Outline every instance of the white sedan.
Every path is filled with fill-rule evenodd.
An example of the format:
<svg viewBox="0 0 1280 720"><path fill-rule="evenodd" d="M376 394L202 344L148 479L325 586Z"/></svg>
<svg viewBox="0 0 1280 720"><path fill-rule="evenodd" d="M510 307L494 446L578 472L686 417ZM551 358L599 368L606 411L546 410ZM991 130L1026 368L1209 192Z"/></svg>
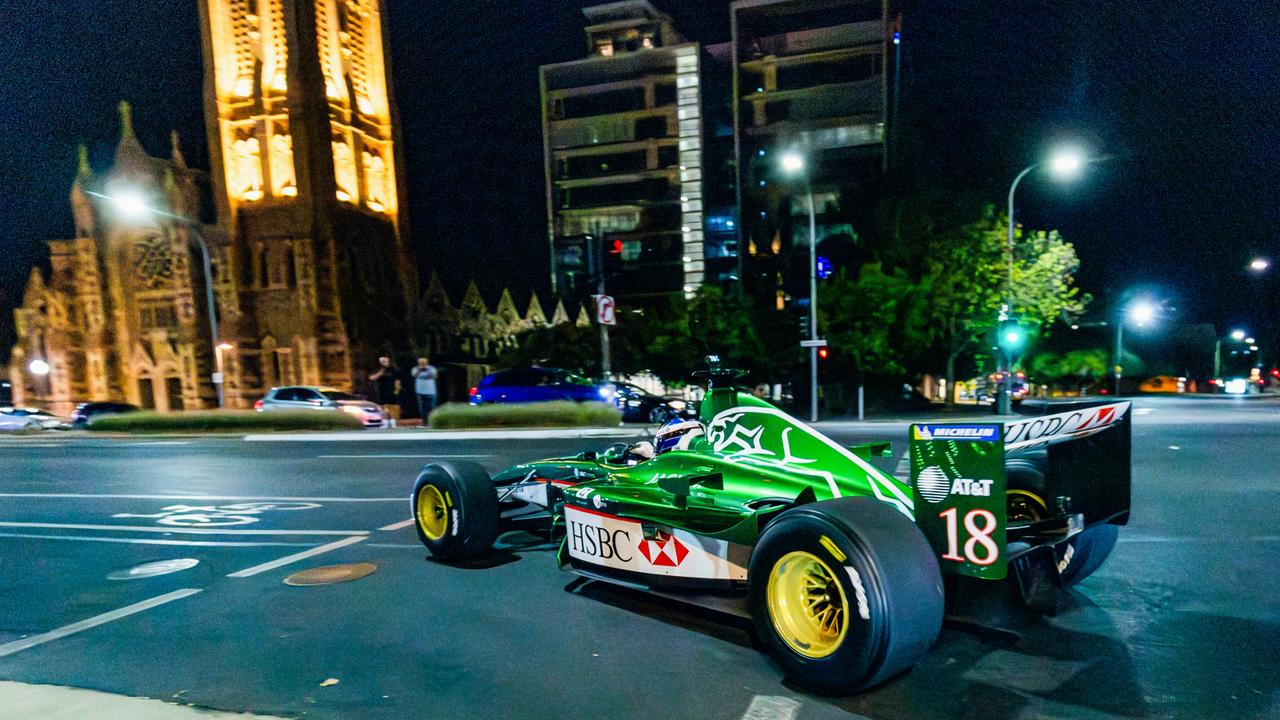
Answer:
<svg viewBox="0 0 1280 720"><path fill-rule="evenodd" d="M7 407L0 409L0 432L10 432L26 430L48 430L63 429L67 427L67 422L63 419L39 408L29 408Z"/></svg>

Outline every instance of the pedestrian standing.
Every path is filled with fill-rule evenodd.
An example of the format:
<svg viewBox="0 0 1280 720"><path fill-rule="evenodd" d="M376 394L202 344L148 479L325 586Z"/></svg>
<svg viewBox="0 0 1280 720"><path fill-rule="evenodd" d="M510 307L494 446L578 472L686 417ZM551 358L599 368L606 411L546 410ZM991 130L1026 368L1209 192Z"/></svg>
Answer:
<svg viewBox="0 0 1280 720"><path fill-rule="evenodd" d="M398 419L399 415L397 370L393 365L389 356L381 356L377 359L379 364L374 372L369 375L369 380L374 383L375 395L375 402L381 406L393 420Z"/></svg>
<svg viewBox="0 0 1280 720"><path fill-rule="evenodd" d="M422 420L424 426L426 425L430 414L436 405L438 392L437 387L438 370L430 364L428 357L419 357L416 365L411 371L415 384L415 391Z"/></svg>

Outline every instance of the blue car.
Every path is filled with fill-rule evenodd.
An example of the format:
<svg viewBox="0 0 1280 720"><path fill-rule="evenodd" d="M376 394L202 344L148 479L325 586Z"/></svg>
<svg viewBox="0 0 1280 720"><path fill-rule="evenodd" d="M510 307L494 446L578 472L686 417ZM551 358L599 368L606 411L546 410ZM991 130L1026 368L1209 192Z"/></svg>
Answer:
<svg viewBox="0 0 1280 720"><path fill-rule="evenodd" d="M521 367L492 373L484 378L478 385L470 390L470 402L474 404L497 403L524 403L560 400L605 402L614 403L616 388L612 383L596 382L566 370L546 367Z"/></svg>

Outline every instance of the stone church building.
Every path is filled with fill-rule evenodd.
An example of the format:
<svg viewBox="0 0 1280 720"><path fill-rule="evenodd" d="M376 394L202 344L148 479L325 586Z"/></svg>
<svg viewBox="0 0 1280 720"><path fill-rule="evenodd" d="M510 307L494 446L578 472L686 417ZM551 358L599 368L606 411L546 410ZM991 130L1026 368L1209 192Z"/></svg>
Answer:
<svg viewBox="0 0 1280 720"><path fill-rule="evenodd" d="M165 411L216 406L215 377L222 377L227 407L245 407L273 385L296 383L357 387L379 353L405 348L406 299L416 297L416 276L401 211L403 190L396 109L388 81L381 0L200 0L205 64L205 108L212 173L188 168L175 137L168 158L148 156L133 132L129 106L122 104L120 137L111 167L95 173L82 149L79 169L69 193L76 237L49 242L51 272L33 270L15 321L18 335L9 370L15 404L40 404L65 413L76 400L117 399ZM211 338L200 239L209 244L219 337ZM125 213L124 198L134 201L133 213Z"/></svg>

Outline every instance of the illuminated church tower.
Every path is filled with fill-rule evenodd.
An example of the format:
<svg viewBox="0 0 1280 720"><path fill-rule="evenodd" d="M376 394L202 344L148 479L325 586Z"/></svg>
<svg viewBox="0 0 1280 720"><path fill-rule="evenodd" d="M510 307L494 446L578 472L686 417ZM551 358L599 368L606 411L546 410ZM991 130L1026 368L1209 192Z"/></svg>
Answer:
<svg viewBox="0 0 1280 720"><path fill-rule="evenodd" d="M200 0L205 62L205 100L215 201L226 235L216 250L218 304L226 335L235 346L227 358L228 398L239 405L273 385L297 383L353 386L378 354L401 348L405 298L414 296L415 274L405 236L396 108L390 89L381 0Z"/></svg>

